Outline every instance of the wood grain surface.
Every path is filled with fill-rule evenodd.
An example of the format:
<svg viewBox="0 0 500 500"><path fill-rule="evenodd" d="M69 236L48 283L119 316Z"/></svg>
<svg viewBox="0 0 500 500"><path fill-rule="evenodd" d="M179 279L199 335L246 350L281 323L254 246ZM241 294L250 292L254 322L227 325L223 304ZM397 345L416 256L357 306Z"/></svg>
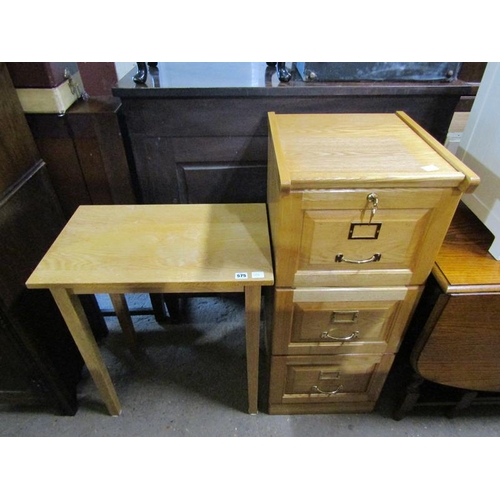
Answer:
<svg viewBox="0 0 500 500"><path fill-rule="evenodd" d="M477 218L465 204L461 203L458 208L442 246L439 252L432 272L444 292L470 293L485 292L500 292L500 261L495 260L488 252L494 237L490 232Z"/></svg>
<svg viewBox="0 0 500 500"><path fill-rule="evenodd" d="M452 163L436 150L438 143L421 139L426 133L411 119L403 120L400 115L384 113L350 114L277 115L270 113L270 124L274 140L280 139L281 152L278 156L280 178L289 178L292 189L350 187L365 185L398 187L410 182L412 186L459 186L467 177L459 167L460 161Z"/></svg>
<svg viewBox="0 0 500 500"><path fill-rule="evenodd" d="M243 291L243 286L255 281L261 286L274 284L265 204L231 204L227 205L149 205L81 206L69 222L27 282L30 288L61 287L72 289L73 293L119 293L141 291L182 292L184 284L187 291ZM238 279L236 273L247 273L247 279ZM251 277L256 272L261 274Z"/></svg>

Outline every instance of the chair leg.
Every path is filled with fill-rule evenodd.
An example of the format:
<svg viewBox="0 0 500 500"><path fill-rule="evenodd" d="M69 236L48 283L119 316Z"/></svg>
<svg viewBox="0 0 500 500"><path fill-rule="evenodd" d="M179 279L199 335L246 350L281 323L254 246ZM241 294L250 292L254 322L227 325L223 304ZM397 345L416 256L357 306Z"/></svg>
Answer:
<svg viewBox="0 0 500 500"><path fill-rule="evenodd" d="M460 411L470 406L473 401L477 396L478 392L476 391L466 391L460 400L447 414L448 418L453 418L458 415Z"/></svg>
<svg viewBox="0 0 500 500"><path fill-rule="evenodd" d="M398 421L403 419L406 414L414 408L417 402L420 397L420 388L424 380L421 376L416 373L413 373L411 381L408 384L406 388L406 393L400 405L396 409L393 414L393 419Z"/></svg>
<svg viewBox="0 0 500 500"><path fill-rule="evenodd" d="M181 320L181 313L180 302L181 298L180 298L179 294L164 294L163 297L164 305L165 303L171 323L179 323Z"/></svg>
<svg viewBox="0 0 500 500"><path fill-rule="evenodd" d="M167 313L165 305L163 298L163 294L157 293L150 293L150 298L153 311L156 321L160 323L167 321Z"/></svg>

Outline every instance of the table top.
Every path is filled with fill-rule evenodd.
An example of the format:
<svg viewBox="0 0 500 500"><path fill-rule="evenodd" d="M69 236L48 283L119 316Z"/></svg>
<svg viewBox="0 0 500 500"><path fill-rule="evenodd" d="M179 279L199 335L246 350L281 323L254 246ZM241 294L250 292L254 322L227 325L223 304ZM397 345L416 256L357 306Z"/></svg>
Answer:
<svg viewBox="0 0 500 500"><path fill-rule="evenodd" d="M488 251L494 237L484 225L464 203L460 203L439 253L432 271L442 290L446 293L489 293L500 292L500 261L495 260Z"/></svg>
<svg viewBox="0 0 500 500"><path fill-rule="evenodd" d="M75 293L190 292L204 292L241 291L248 285L272 285L274 281L266 208L265 204L206 204L202 205L130 205L80 206L27 281L28 288L69 288Z"/></svg>

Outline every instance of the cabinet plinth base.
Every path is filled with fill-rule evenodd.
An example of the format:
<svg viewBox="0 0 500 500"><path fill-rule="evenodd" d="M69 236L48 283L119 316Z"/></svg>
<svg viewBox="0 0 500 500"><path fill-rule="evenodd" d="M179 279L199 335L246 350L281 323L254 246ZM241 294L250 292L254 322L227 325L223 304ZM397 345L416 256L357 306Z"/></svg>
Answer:
<svg viewBox="0 0 500 500"><path fill-rule="evenodd" d="M368 413L373 411L375 406L376 402L354 402L350 403L301 404L270 404L268 409L269 415L281 415L304 414L325 414L348 413Z"/></svg>

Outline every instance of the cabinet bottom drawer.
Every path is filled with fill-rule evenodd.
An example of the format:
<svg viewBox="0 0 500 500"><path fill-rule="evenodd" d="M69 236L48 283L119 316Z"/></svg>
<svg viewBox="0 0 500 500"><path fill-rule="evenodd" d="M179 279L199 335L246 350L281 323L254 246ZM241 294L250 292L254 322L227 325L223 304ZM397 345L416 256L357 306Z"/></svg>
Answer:
<svg viewBox="0 0 500 500"><path fill-rule="evenodd" d="M313 405L332 406L332 412L337 404L339 408L355 403L359 406L371 407L377 400L394 359L394 354L373 355L369 354L341 354L328 356L273 356L271 362L270 407L277 405L303 404L309 406Z"/></svg>

